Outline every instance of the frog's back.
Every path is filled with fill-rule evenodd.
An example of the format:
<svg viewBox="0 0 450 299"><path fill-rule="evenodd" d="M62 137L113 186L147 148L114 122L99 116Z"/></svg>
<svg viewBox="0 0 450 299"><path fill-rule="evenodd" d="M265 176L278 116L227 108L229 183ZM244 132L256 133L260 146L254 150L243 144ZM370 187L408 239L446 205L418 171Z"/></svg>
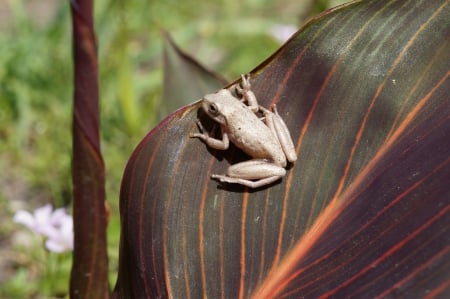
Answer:
<svg viewBox="0 0 450 299"><path fill-rule="evenodd" d="M247 107L244 109L237 109L228 112L227 125L224 129L228 134L231 142L236 146L241 149L247 154L253 158L266 159L275 161L282 165L286 163L285 155L277 139L267 125L261 120Z"/></svg>

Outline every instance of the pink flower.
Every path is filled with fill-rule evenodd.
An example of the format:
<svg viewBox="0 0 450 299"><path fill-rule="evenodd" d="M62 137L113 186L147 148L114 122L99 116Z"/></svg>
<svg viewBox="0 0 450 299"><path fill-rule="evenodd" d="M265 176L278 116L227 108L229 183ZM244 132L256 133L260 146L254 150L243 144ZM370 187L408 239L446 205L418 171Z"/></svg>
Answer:
<svg viewBox="0 0 450 299"><path fill-rule="evenodd" d="M49 204L35 210L32 214L26 211L22 210L17 211L14 217L15 222L23 224L32 231L43 236L47 239L45 243L46 247L49 251L60 253L72 250L73 248L73 219L64 208L60 208L53 211L52 206Z"/></svg>

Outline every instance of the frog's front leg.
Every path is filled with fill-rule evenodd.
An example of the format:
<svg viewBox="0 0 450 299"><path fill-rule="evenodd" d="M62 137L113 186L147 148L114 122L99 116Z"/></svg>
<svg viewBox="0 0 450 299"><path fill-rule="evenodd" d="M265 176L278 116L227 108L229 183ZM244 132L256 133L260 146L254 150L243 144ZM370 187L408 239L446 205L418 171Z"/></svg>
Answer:
<svg viewBox="0 0 450 299"><path fill-rule="evenodd" d="M287 160L290 162L294 162L297 160L297 156L293 142L288 129L285 123L279 114L276 108L276 104L272 105L273 112L259 105L259 109L264 115L264 121L278 140L282 148Z"/></svg>
<svg viewBox="0 0 450 299"><path fill-rule="evenodd" d="M198 126L201 133L191 133L190 136L192 138L198 138L205 142L208 146L213 148L215 149L224 150L228 149L229 145L229 138L227 133L222 130L222 139L216 139L209 136L205 131L203 127L203 126L199 120L197 120L197 126Z"/></svg>
<svg viewBox="0 0 450 299"><path fill-rule="evenodd" d="M225 175L221 175L213 174L211 177L221 182L240 184L252 188L257 188L275 182L286 174L286 170L285 169L266 159L255 159L235 164L229 167Z"/></svg>
<svg viewBox="0 0 450 299"><path fill-rule="evenodd" d="M251 92L250 75L249 74L245 75L241 75L241 82L242 88L238 85L236 85L236 89L237 93L241 95L243 101L247 102L247 106L249 107L252 112L256 112L260 109L255 95L252 90Z"/></svg>

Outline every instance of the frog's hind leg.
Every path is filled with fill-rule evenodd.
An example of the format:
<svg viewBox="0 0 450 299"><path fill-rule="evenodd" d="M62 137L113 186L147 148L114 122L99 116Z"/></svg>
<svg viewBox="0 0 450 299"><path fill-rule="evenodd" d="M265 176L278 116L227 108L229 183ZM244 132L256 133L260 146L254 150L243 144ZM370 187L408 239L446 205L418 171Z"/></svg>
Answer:
<svg viewBox="0 0 450 299"><path fill-rule="evenodd" d="M213 174L211 177L223 183L234 183L243 185L252 188L257 188L269 184L278 180L286 174L286 170L278 165L272 163L268 160L262 159L255 159L239 163L230 166L225 175L221 175Z"/></svg>
<svg viewBox="0 0 450 299"><path fill-rule="evenodd" d="M265 115L263 120L277 138L284 152L286 157L289 162L295 162L297 159L295 148L289 131L285 123L281 117L278 113L277 109L275 104L272 105L273 112L261 106L260 105L259 110Z"/></svg>

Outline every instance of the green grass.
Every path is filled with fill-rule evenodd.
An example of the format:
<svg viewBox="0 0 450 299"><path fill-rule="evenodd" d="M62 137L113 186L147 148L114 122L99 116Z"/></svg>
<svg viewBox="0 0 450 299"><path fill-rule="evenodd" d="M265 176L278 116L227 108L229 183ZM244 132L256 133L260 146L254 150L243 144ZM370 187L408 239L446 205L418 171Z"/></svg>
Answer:
<svg viewBox="0 0 450 299"><path fill-rule="evenodd" d="M134 147L159 120L156 113L162 88L162 41L159 29L165 28L186 52L193 53L205 65L230 79L235 79L242 73L248 72L277 49L281 45L267 33L273 24L301 25L309 15L337 3L319 2L309 8L304 6L305 1L270 1L258 0L236 1L122 1L96 0L96 27L99 49L102 151L106 166L107 198L112 210L112 217L108 230L108 247L112 285L114 284L118 261L119 223L118 197L122 172ZM1 0L9 6L7 21L3 20L0 29L0 170L0 202L1 214L0 245L19 256L25 256L36 249L44 254L41 241L25 247L16 244L14 236L23 228L10 222L14 211L21 207L31 210L50 201L57 206L71 205L71 131L73 82L69 1L49 1L41 10L54 12L45 25L37 25L38 12L25 6L25 1ZM27 258L13 258L6 261L9 275L0 282L0 298L46 298L53 291L58 291L69 277L70 257L63 258L65 272L59 275L58 283L52 285L41 264L43 259L32 255Z"/></svg>

